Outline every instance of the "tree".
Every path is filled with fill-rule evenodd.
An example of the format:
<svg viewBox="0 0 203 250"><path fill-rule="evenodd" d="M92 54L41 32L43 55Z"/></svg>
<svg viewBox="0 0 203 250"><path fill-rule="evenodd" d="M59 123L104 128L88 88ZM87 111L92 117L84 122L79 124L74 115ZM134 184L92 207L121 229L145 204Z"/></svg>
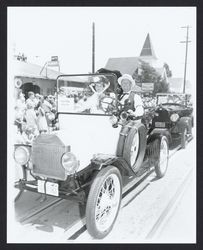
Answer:
<svg viewBox="0 0 203 250"><path fill-rule="evenodd" d="M154 68L147 63L143 61L141 63L141 67L133 74L133 78L134 78L137 84L137 85L141 86L142 83L154 83L154 89L153 93L155 94L159 92L167 92L169 91L169 87L167 82L160 76Z"/></svg>
<svg viewBox="0 0 203 250"><path fill-rule="evenodd" d="M170 69L168 64L166 63L164 63L163 67L165 68L167 77L172 77L172 71Z"/></svg>

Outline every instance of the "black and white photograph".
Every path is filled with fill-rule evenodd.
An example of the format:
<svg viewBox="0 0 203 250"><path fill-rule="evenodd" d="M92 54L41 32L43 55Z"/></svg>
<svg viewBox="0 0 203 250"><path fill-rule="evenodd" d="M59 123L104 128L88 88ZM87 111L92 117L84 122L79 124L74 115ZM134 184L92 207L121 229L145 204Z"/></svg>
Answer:
<svg viewBox="0 0 203 250"><path fill-rule="evenodd" d="M9 6L7 10L7 171L7 243L56 243L60 244L97 243L129 243L133 244L164 243L196 243L196 109L196 34L196 7L189 6L157 7L69 7L31 7Z"/></svg>

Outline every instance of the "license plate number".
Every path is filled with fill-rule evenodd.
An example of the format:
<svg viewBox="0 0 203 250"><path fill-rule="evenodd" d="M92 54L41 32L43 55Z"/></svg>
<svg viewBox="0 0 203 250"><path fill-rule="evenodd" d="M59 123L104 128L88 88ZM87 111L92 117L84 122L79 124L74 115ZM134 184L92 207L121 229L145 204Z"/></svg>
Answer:
<svg viewBox="0 0 203 250"><path fill-rule="evenodd" d="M165 122L155 122L155 127L165 127Z"/></svg>
<svg viewBox="0 0 203 250"><path fill-rule="evenodd" d="M39 193L43 193L55 196L59 196L59 192L58 183L55 183L42 180L38 180L38 191Z"/></svg>

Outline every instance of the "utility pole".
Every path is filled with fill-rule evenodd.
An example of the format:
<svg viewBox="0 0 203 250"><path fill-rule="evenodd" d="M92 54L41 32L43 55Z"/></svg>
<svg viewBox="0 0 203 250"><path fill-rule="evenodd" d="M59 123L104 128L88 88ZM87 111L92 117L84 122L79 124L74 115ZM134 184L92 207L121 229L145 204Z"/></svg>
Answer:
<svg viewBox="0 0 203 250"><path fill-rule="evenodd" d="M189 28L190 28L188 25L180 28L186 28L187 30L186 40L185 41L181 41L181 43L185 43L186 44L185 59L184 75L184 80L183 89L183 93L185 93L186 80L186 76L187 62L187 57L188 47L188 43L192 41L190 41L188 40L189 36L188 33L189 35Z"/></svg>
<svg viewBox="0 0 203 250"><path fill-rule="evenodd" d="M95 24L93 21L92 28L92 73L95 73Z"/></svg>

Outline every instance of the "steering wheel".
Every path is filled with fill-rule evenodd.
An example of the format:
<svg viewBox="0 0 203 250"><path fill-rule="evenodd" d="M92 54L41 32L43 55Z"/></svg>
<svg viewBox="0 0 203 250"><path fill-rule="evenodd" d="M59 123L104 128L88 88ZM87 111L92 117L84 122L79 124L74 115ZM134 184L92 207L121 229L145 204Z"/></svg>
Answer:
<svg viewBox="0 0 203 250"><path fill-rule="evenodd" d="M99 105L100 109L106 113L110 113L111 112L115 109L116 105L116 99L113 97L109 96L106 96L102 97L99 101Z"/></svg>

